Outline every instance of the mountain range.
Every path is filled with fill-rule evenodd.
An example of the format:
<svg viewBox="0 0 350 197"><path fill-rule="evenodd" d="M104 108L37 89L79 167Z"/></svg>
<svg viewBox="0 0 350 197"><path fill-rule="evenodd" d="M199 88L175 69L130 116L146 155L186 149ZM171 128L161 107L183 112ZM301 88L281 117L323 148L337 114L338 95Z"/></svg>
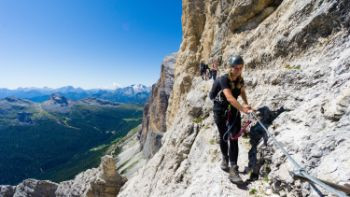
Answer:
<svg viewBox="0 0 350 197"><path fill-rule="evenodd" d="M0 88L0 98L13 97L24 99L27 99L34 102L41 102L49 100L51 94L58 93L68 99L74 100L78 100L88 98L95 98L102 99L114 102L128 103L137 104L143 104L147 101L150 94L151 88L141 84L135 84L125 87L120 87L113 90L103 89L91 89L87 90L80 88L76 88L72 86L67 86L55 89L51 88L19 88L12 90L13 89Z"/></svg>

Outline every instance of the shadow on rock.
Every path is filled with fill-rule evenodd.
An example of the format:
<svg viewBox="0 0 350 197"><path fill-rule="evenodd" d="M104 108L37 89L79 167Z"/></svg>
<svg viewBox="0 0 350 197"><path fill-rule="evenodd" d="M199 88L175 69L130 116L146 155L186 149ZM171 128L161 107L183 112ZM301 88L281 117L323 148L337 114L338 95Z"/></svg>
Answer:
<svg viewBox="0 0 350 197"><path fill-rule="evenodd" d="M248 167L243 171L246 173L250 173L250 177L247 182L251 182L256 180L259 178L259 173L261 169L261 167L265 164L265 160L262 155L258 161L257 157L258 149L258 145L260 144L261 140L263 140L265 145L260 152L263 153L264 151L268 151L266 146L267 144L268 136L266 132L262 126L257 122L256 124L252 126L249 133L251 148L249 152L248 153L249 160ZM282 113L286 111L291 111L286 109L282 107L277 110L273 111L268 108L268 107L265 106L258 109L258 113L257 114L260 121L268 130L269 126L271 126L273 121ZM270 170L267 168L263 170L266 172L260 173L261 174L265 174L269 173Z"/></svg>

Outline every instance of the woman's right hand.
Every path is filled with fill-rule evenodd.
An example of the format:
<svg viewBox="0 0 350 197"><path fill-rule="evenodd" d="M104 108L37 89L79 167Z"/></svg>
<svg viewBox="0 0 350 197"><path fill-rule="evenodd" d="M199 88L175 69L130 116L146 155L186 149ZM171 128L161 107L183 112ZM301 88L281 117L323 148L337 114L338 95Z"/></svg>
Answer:
<svg viewBox="0 0 350 197"><path fill-rule="evenodd" d="M242 110L242 112L247 114L251 112L251 107L248 105L243 105L242 108L241 112Z"/></svg>

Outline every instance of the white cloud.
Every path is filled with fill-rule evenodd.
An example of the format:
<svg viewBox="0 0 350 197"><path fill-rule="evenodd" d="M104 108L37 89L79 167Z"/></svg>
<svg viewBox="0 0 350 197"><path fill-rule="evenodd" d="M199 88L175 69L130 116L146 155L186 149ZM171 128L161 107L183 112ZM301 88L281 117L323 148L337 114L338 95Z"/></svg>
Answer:
<svg viewBox="0 0 350 197"><path fill-rule="evenodd" d="M116 82L113 82L112 85L112 89L122 88L123 86L120 84Z"/></svg>

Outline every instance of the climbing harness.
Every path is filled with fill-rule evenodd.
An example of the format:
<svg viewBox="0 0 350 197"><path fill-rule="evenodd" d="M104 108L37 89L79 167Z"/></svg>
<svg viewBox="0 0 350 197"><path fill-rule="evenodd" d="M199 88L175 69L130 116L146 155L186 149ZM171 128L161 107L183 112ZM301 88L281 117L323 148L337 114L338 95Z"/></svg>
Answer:
<svg viewBox="0 0 350 197"><path fill-rule="evenodd" d="M254 112L250 112L251 116L255 119L266 132L268 135L273 141L277 148L281 149L281 150L284 154L291 162L295 167L295 169L293 172L294 175L301 177L311 182L320 186L324 189L329 192L337 195L341 197L346 197L347 195L345 192L337 190L330 186L326 183L319 179L310 175L306 172L304 168L299 165L284 148L280 142L276 140L276 139L266 128L257 117L255 113Z"/></svg>
<svg viewBox="0 0 350 197"><path fill-rule="evenodd" d="M238 115L238 111L237 110L234 121L231 124L227 123L228 126L229 124L229 126L226 132L224 133L223 138L225 142L227 142L226 138L228 134L231 141L232 140L238 140L239 137L243 135L243 134L249 130L248 126L249 127L251 125L253 117L252 118L251 114L248 114L248 120L243 123L243 125L238 133L232 134L234 133L230 133L231 129L235 126L236 120L239 114ZM232 114L230 111L232 107L233 106L229 105L227 115L227 122L232 118Z"/></svg>
<svg viewBox="0 0 350 197"><path fill-rule="evenodd" d="M233 140L238 140L239 137L243 135L243 133L245 133L248 129L249 131L248 127L251 123L250 119L249 121L248 119L243 125L239 132L237 134L233 135L230 136L230 139Z"/></svg>

